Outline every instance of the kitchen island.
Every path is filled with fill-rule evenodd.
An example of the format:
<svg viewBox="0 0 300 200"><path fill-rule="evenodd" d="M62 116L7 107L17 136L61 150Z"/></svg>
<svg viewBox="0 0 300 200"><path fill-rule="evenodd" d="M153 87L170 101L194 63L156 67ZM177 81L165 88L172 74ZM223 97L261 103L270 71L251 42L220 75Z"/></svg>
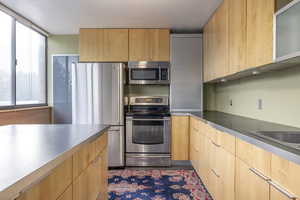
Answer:
<svg viewBox="0 0 300 200"><path fill-rule="evenodd" d="M79 199L106 199L107 191L107 131L110 126L104 125L13 125L0 127L0 200L14 199L27 200L54 200L59 199L64 200Z"/></svg>

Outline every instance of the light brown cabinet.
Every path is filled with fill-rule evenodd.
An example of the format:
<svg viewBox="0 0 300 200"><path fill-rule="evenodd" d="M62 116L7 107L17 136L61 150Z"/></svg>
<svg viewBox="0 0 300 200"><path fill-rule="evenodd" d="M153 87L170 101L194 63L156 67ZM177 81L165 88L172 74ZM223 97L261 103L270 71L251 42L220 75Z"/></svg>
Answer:
<svg viewBox="0 0 300 200"><path fill-rule="evenodd" d="M63 193L72 182L72 158L68 159L58 166L45 178L28 190L20 195L17 199L18 200L55 200Z"/></svg>
<svg viewBox="0 0 300 200"><path fill-rule="evenodd" d="M300 186L300 166L290 161L284 159L267 151L219 130L194 117L190 117L189 132L190 141L189 144L189 156L193 167L214 199L217 200L272 200L278 200L299 199L300 193L299 184Z"/></svg>
<svg viewBox="0 0 300 200"><path fill-rule="evenodd" d="M218 8L204 27L204 40L203 44L204 52L204 81L206 82L228 76L247 69L269 64L273 61L273 18L275 7L275 0L267 0L263 1L259 0L223 0L222 4Z"/></svg>
<svg viewBox="0 0 300 200"><path fill-rule="evenodd" d="M256 174L251 171L250 172L251 167L243 161L237 157L236 161L235 184L235 199L238 200L253 200L257 199L262 200L269 200L270 196L269 195L269 189L270 187L267 181L260 177Z"/></svg>
<svg viewBox="0 0 300 200"><path fill-rule="evenodd" d="M275 9L275 0L247 0L247 52L246 50L247 58L247 64L246 68L250 68L259 66L271 63L273 59L273 17Z"/></svg>
<svg viewBox="0 0 300 200"><path fill-rule="evenodd" d="M247 0L229 0L229 35L228 33L229 39L229 74L233 74L241 70L246 68L246 35L247 37L246 30L247 26L246 22L247 18L246 19Z"/></svg>
<svg viewBox="0 0 300 200"><path fill-rule="evenodd" d="M232 144L235 146L235 138L231 136L229 137L224 136L213 128L201 121L191 117L190 120L190 159L193 166L196 171L200 177L215 200L221 199L230 200L234 200L234 184L235 162L235 147L233 151L231 147L227 147ZM227 149L230 149L231 152L228 152ZM229 142L230 138L233 140Z"/></svg>
<svg viewBox="0 0 300 200"><path fill-rule="evenodd" d="M220 6L215 13L215 18L213 21L213 37L214 43L213 41L214 62L213 67L214 75L217 77L222 77L228 75L228 18L228 12L229 0L223 0L222 4Z"/></svg>
<svg viewBox="0 0 300 200"><path fill-rule="evenodd" d="M209 140L210 141L209 156L210 157L209 168L210 171L208 188L212 189L211 193L214 199L232 200L234 199L235 183L234 177L235 171L235 152L229 152L224 148L223 144L227 144L227 142L223 142L223 138L221 133L216 132L216 134L212 136ZM235 137L232 137L232 140L235 141ZM235 142L232 143L235 145Z"/></svg>
<svg viewBox="0 0 300 200"><path fill-rule="evenodd" d="M80 50L80 61L83 62L123 62L128 61L128 29L80 29L80 42L79 46Z"/></svg>
<svg viewBox="0 0 300 200"><path fill-rule="evenodd" d="M284 159L280 157L273 154L272 153L271 166L271 177L272 181L276 184L278 188L271 186L271 200L281 200L290 199L292 198L287 198L286 194L287 194L291 197L300 197L300 187L299 189L300 181L300 176L299 172L300 170L300 166L290 161Z"/></svg>
<svg viewBox="0 0 300 200"><path fill-rule="evenodd" d="M171 149L172 155L172 160L189 160L189 116L172 116L172 151Z"/></svg>
<svg viewBox="0 0 300 200"><path fill-rule="evenodd" d="M38 183L34 185L29 189L21 194L16 200L97 200L108 200L108 173L107 150L107 133L105 133L90 143L87 143L62 163L52 170L48 176L44 178Z"/></svg>
<svg viewBox="0 0 300 200"><path fill-rule="evenodd" d="M170 61L170 30L168 29L130 29L129 32L129 60L132 61Z"/></svg>

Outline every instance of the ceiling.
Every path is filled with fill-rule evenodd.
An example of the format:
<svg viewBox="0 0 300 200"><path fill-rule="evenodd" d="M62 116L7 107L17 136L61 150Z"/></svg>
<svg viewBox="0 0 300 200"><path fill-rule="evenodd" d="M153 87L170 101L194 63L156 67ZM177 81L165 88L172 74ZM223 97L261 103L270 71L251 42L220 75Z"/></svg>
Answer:
<svg viewBox="0 0 300 200"><path fill-rule="evenodd" d="M206 22L211 14L215 10L222 0L0 0L0 2L27 18L45 30L52 34L77 34L80 27L85 28L148 28L152 27L157 28L170 28L176 31L187 31L187 32L200 30Z"/></svg>

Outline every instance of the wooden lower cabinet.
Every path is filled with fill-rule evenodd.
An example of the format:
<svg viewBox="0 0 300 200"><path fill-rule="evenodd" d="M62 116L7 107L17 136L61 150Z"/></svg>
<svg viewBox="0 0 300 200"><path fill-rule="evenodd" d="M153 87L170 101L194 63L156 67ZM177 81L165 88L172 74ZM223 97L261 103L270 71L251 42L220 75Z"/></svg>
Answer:
<svg viewBox="0 0 300 200"><path fill-rule="evenodd" d="M96 184L97 178L94 173L96 169L93 162L93 164L89 166L86 170L77 177L73 183L73 199L76 200L83 200L81 199L90 200L94 200L96 199L98 194L97 191Z"/></svg>
<svg viewBox="0 0 300 200"><path fill-rule="evenodd" d="M234 199L235 183L234 176L235 178L235 156L225 150L220 146L217 145L212 142L211 141L209 152L210 159L209 166L209 173L208 188L211 188L210 192L214 199L217 200L232 200Z"/></svg>
<svg viewBox="0 0 300 200"><path fill-rule="evenodd" d="M172 116L172 160L189 160L189 116Z"/></svg>
<svg viewBox="0 0 300 200"><path fill-rule="evenodd" d="M55 200L59 198L59 197L66 189L72 182L72 158L69 158L57 167L45 178L28 190L20 195L17 199L18 200Z"/></svg>
<svg viewBox="0 0 300 200"><path fill-rule="evenodd" d="M99 187L99 196L98 200L107 200L108 198L108 164L107 149L105 149L102 153L101 151L100 158L98 168L98 172L100 172L100 176L99 180L100 180L98 187Z"/></svg>
<svg viewBox="0 0 300 200"><path fill-rule="evenodd" d="M236 159L235 190L235 200L269 200L270 196L270 186L267 181L257 175L250 170L251 167L248 165L243 161L238 158Z"/></svg>
<svg viewBox="0 0 300 200"><path fill-rule="evenodd" d="M89 166L74 180L73 185L73 200L105 200L109 197L107 195L108 181L108 173L107 148L104 148L101 152L97 154L95 158ZM103 137L103 139L108 139L105 137Z"/></svg>
<svg viewBox="0 0 300 200"><path fill-rule="evenodd" d="M59 200L73 200L73 190L71 189L73 189L72 185L70 186L69 186L65 192L57 199Z"/></svg>
<svg viewBox="0 0 300 200"><path fill-rule="evenodd" d="M279 200L284 199L282 200L288 199L286 195L284 194L289 194L290 197L300 197L300 173L299 175L300 170L300 166L290 161L284 159L280 157L273 154L272 153L271 166L271 177L272 181L282 190L275 189L272 185L271 190L271 200Z"/></svg>
<svg viewBox="0 0 300 200"><path fill-rule="evenodd" d="M52 170L46 177L26 191L22 193L16 200L108 200L108 169L107 146L107 132L94 141L86 144L80 149L62 163Z"/></svg>

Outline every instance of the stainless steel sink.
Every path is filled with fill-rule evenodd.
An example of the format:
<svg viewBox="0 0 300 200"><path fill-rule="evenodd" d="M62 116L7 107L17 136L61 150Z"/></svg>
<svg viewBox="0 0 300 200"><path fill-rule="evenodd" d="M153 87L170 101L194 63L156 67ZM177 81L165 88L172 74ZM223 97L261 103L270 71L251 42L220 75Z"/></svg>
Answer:
<svg viewBox="0 0 300 200"><path fill-rule="evenodd" d="M268 139L294 148L300 149L300 132L282 131L259 131L254 133L256 134L256 135L263 138Z"/></svg>

